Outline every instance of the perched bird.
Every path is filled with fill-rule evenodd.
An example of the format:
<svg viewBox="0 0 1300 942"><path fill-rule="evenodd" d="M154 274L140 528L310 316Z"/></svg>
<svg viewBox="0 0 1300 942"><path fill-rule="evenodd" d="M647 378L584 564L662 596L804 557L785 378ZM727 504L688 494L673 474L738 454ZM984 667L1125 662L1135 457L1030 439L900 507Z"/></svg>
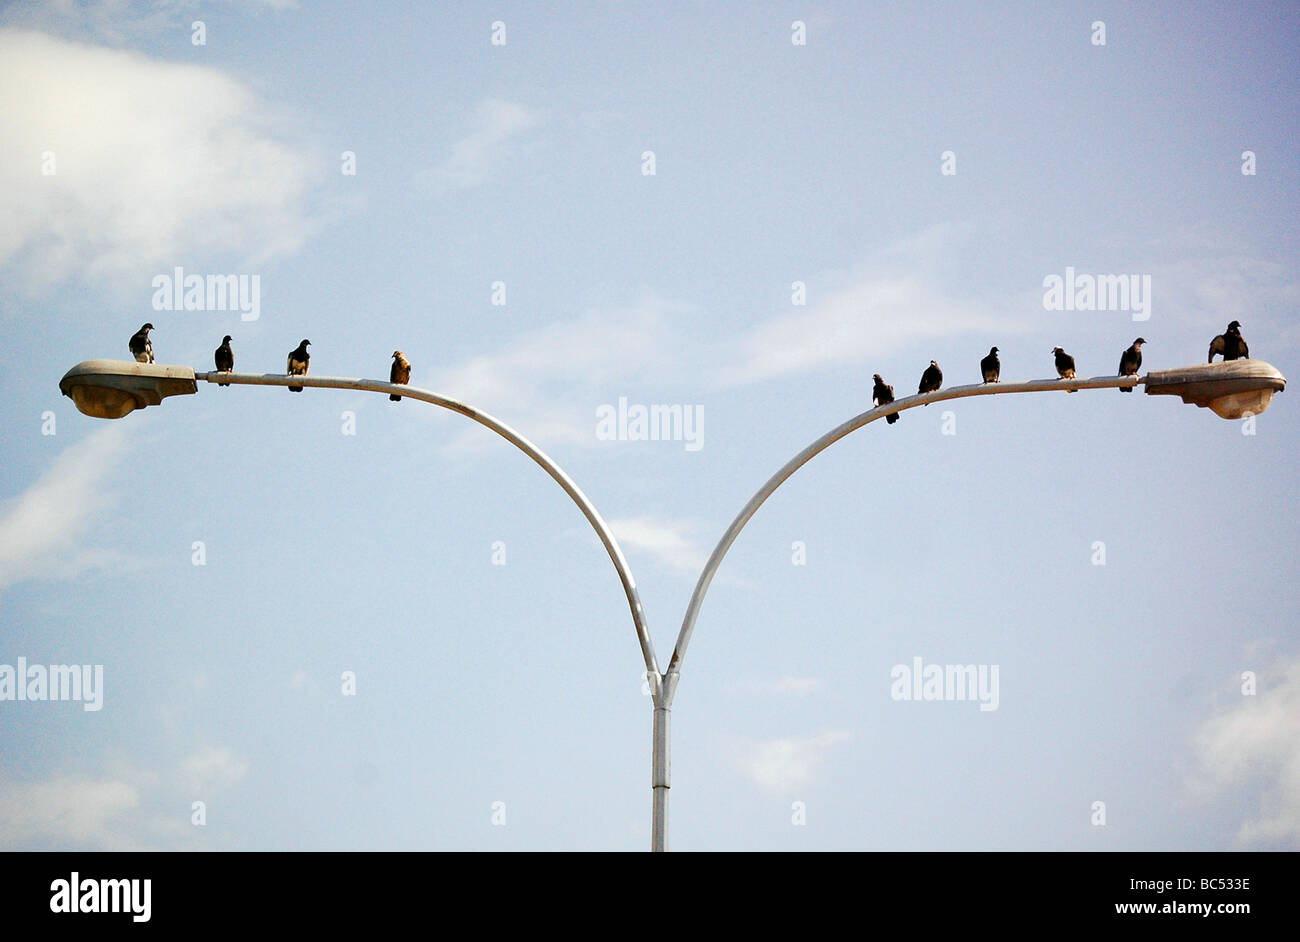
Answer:
<svg viewBox="0 0 1300 942"><path fill-rule="evenodd" d="M880 374L873 374L874 386L872 395L873 399L873 405L879 407L893 402L895 398L892 385L885 384ZM898 421L899 416L896 412L885 417L888 424L893 424Z"/></svg>
<svg viewBox="0 0 1300 942"><path fill-rule="evenodd" d="M1076 371L1075 362L1072 356L1068 355L1060 346L1053 348L1052 352L1055 356L1055 364L1058 374L1061 379L1074 379L1076 376ZM1068 392L1075 392L1078 390L1068 390Z"/></svg>
<svg viewBox="0 0 1300 942"><path fill-rule="evenodd" d="M390 383L399 384L409 384L411 368L410 363L400 350L393 353L393 361L390 372ZM390 395L390 401L401 401L402 396Z"/></svg>
<svg viewBox="0 0 1300 942"><path fill-rule="evenodd" d="M1000 362L998 358L998 349L995 345L991 349L988 355L980 361L981 372L985 383L995 383L999 382L1000 370Z"/></svg>
<svg viewBox="0 0 1300 942"><path fill-rule="evenodd" d="M1120 361L1118 375L1122 376L1137 375L1142 363L1141 347L1146 341L1139 336L1123 353ZM1120 392L1133 392L1133 387L1120 387Z"/></svg>
<svg viewBox="0 0 1300 942"><path fill-rule="evenodd" d="M230 345L232 338L227 334L223 339L221 346L214 351L214 359L216 368L218 372L233 372L234 361L233 352ZM229 384L220 384L224 386Z"/></svg>
<svg viewBox="0 0 1300 942"><path fill-rule="evenodd" d="M143 363L154 363L154 358L151 341L148 335L149 331L154 329L152 323L146 323L129 340L129 349L136 361Z"/></svg>
<svg viewBox="0 0 1300 942"><path fill-rule="evenodd" d="M923 372L918 389L918 394L922 394L939 390L942 383L942 373L935 360L931 360L928 368Z"/></svg>
<svg viewBox="0 0 1300 942"><path fill-rule="evenodd" d="M1224 334L1216 336L1211 342L1207 362L1212 362L1216 354L1222 355L1225 362L1231 360L1243 358L1248 358L1248 348L1240 331L1240 323L1234 319L1229 325Z"/></svg>
<svg viewBox="0 0 1300 942"><path fill-rule="evenodd" d="M303 339L297 348L288 354L287 371L288 375L307 375L310 356L306 349L310 344L309 340ZM289 390L293 392L302 392L304 387L300 386L289 386Z"/></svg>

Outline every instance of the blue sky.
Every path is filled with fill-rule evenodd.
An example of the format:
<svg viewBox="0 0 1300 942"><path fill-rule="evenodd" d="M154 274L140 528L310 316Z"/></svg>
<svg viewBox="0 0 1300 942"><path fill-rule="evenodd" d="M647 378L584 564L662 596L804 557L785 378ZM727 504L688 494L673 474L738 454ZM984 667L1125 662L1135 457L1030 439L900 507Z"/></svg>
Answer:
<svg viewBox="0 0 1300 942"><path fill-rule="evenodd" d="M1146 337L1144 371L1201 363L1210 338L1238 318L1253 353L1290 375L1297 352L1297 10L1293 5L945 4L381 4L174 1L11 4L0 11L0 319L8 337L0 378L0 663L103 665L103 704L0 701L0 846L9 849L647 849L651 713L637 643L614 569L578 510L541 470L480 426L423 404L359 392L208 387L109 424L79 415L56 383L79 360L127 356L127 337L151 320L157 361L205 368L227 332L241 372L278 372L297 341L310 337L313 374L384 378L393 349L412 359L412 382L496 414L553 455L611 521L636 576L663 666L702 563L737 511L771 473L814 438L869 407L873 372L908 395L932 358L950 386L979 380L978 360L996 343L1006 380L1049 378L1058 343L1088 376L1110 374L1133 337ZM1293 849L1300 845L1300 651L1296 633L1295 410L1285 392L1251 425L1166 399L1101 390L938 403L852 434L799 472L762 508L730 553L704 604L673 710L672 846L676 849ZM260 313L154 310L153 278L176 269L259 277ZM998 707L892 699L891 670L922 663L998 667ZM1043 281L1066 272L1150 276L1151 310L1046 310ZM599 437L597 412L620 401L698 409L701 446Z"/></svg>

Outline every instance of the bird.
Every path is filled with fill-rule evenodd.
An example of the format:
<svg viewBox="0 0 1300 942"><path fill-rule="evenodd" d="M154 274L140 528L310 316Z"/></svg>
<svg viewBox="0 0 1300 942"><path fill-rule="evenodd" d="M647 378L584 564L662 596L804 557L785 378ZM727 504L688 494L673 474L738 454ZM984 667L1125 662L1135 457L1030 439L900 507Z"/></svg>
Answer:
<svg viewBox="0 0 1300 942"><path fill-rule="evenodd" d="M1122 376L1137 375L1142 363L1141 347L1146 341L1139 336L1123 353L1120 361L1118 375ZM1121 392L1132 392L1134 387L1120 387Z"/></svg>
<svg viewBox="0 0 1300 942"><path fill-rule="evenodd" d="M1061 347L1057 346L1052 351L1055 356L1055 364L1058 374L1061 379L1074 379L1076 376L1076 370L1074 358L1066 353ZM1078 390L1067 390L1067 392L1075 392Z"/></svg>
<svg viewBox="0 0 1300 942"><path fill-rule="evenodd" d="M894 402L893 386L885 384L880 374L873 374L874 385L872 394L873 404L878 407ZM886 416L887 424L897 423L899 416L897 412Z"/></svg>
<svg viewBox="0 0 1300 942"><path fill-rule="evenodd" d="M918 388L918 394L922 394L939 390L942 383L942 373L935 360L931 360L929 366L923 373Z"/></svg>
<svg viewBox="0 0 1300 942"><path fill-rule="evenodd" d="M299 346L288 354L287 371L288 375L307 375L310 356L306 349L310 344L309 340L303 339ZM289 386L289 390L293 392L302 392L304 387L300 386Z"/></svg>
<svg viewBox="0 0 1300 942"><path fill-rule="evenodd" d="M233 372L234 362L233 352L230 345L232 338L227 334L223 339L221 346L214 351L214 359L216 368L218 372ZM223 383L222 386L229 386Z"/></svg>
<svg viewBox="0 0 1300 942"><path fill-rule="evenodd" d="M999 382L1000 370L1000 362L998 358L998 349L995 345L991 349L988 355L980 361L981 372L985 383L995 383Z"/></svg>
<svg viewBox="0 0 1300 942"><path fill-rule="evenodd" d="M392 354L393 360L390 372L390 383L405 385L409 383L411 368L410 362L399 349ZM402 396L390 395L390 401L401 401Z"/></svg>
<svg viewBox="0 0 1300 942"><path fill-rule="evenodd" d="M1222 355L1225 362L1241 358L1248 358L1248 347L1240 331L1240 325L1238 321L1232 320L1223 334L1217 336L1211 341L1207 362L1212 362L1216 354Z"/></svg>
<svg viewBox="0 0 1300 942"><path fill-rule="evenodd" d="M146 323L129 340L129 349L137 362L146 363L154 363L154 358L152 345L147 333L154 328L151 323Z"/></svg>

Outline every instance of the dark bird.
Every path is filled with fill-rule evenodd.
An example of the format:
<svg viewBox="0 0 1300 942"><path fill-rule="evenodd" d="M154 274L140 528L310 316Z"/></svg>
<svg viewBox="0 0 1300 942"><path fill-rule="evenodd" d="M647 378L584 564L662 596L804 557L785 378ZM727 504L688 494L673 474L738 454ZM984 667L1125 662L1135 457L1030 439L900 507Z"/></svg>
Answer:
<svg viewBox="0 0 1300 942"><path fill-rule="evenodd" d="M942 383L942 373L935 360L931 360L929 365L922 375L918 389L918 394L922 394L939 390Z"/></svg>
<svg viewBox="0 0 1300 942"><path fill-rule="evenodd" d="M1225 362L1231 360L1243 358L1248 358L1248 348L1240 331L1240 323L1234 319L1229 325L1224 334L1216 336L1211 342L1207 362L1212 362L1216 354L1222 355Z"/></svg>
<svg viewBox="0 0 1300 942"><path fill-rule="evenodd" d="M221 346L214 351L214 359L217 372L233 372L234 362L233 352L230 345L232 338L227 334L223 339ZM229 384L222 384L220 385L226 386Z"/></svg>
<svg viewBox="0 0 1300 942"><path fill-rule="evenodd" d="M1072 379L1076 378L1076 370L1074 358L1067 353L1059 346L1053 348L1052 352L1055 356L1055 364L1058 374L1061 379ZM1069 390L1066 392L1075 392L1078 390Z"/></svg>
<svg viewBox="0 0 1300 942"><path fill-rule="evenodd" d="M995 345L991 349L988 355L980 361L981 372L985 383L995 383L999 382L1000 370L1000 362L998 356L998 349Z"/></svg>
<svg viewBox="0 0 1300 942"><path fill-rule="evenodd" d="M303 339L297 348L288 354L287 367L287 375L307 375L310 357L306 349L310 344L309 340ZM304 387L300 386L289 386L289 390L293 392L302 392Z"/></svg>
<svg viewBox="0 0 1300 942"><path fill-rule="evenodd" d="M146 323L129 340L129 349L136 361L143 363L154 363L154 358L151 341L148 335L149 331L154 329L152 323Z"/></svg>
<svg viewBox="0 0 1300 942"><path fill-rule="evenodd" d="M390 372L390 383L405 385L409 383L411 368L410 363L400 350L393 353L393 361ZM401 401L402 396L390 395L390 401Z"/></svg>
<svg viewBox="0 0 1300 942"><path fill-rule="evenodd" d="M879 407L893 402L895 398L892 385L885 384L880 374L873 374L874 385L872 394L873 400L873 405ZM893 424L898 421L899 416L896 412L885 417L888 424Z"/></svg>
<svg viewBox="0 0 1300 942"><path fill-rule="evenodd" d="M1141 366L1142 360L1141 346L1146 342L1143 338L1139 337L1123 353L1120 361L1118 375L1122 376L1137 375ZM1121 392L1132 392L1134 387L1120 387Z"/></svg>

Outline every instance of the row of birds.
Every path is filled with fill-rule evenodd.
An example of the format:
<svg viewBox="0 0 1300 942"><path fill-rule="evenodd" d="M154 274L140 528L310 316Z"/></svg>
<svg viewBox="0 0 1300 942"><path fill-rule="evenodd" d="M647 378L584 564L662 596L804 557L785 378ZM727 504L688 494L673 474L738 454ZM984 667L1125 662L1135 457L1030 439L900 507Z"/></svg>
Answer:
<svg viewBox="0 0 1300 942"><path fill-rule="evenodd" d="M1221 355L1225 361L1248 358L1248 347L1241 334L1239 321L1232 320L1225 332L1211 340L1207 362L1213 362L1215 355ZM154 363L153 349L149 333L154 327L147 322L129 341L129 350L138 362ZM1147 341L1139 337L1122 353L1117 376L1137 375L1142 363L1142 345ZM311 342L305 338L288 356L286 375L307 375L310 357L307 348ZM1000 379L999 347L994 346L979 363L984 383L997 383ZM919 380L918 395L941 389L943 377L937 362L932 359ZM227 334L213 355L217 372L234 372L234 356L230 345L233 338ZM1074 358L1057 345L1052 351L1057 372L1061 379L1076 379L1076 368ZM409 384L411 364L400 350L394 352L390 373L390 383ZM873 405L878 407L894 402L893 386L885 383L880 374L873 374ZM896 412L886 417L888 424L894 424L899 416ZM303 386L289 386L290 391L301 393ZM1121 392L1132 393L1132 386L1120 387ZM391 400L400 402L401 396L390 395Z"/></svg>
<svg viewBox="0 0 1300 942"><path fill-rule="evenodd" d="M1215 355L1221 355L1225 361L1248 358L1248 347L1241 334L1239 321L1232 320L1224 334L1216 336L1211 342L1207 362L1213 362ZM1140 336L1122 353L1117 376L1136 376L1142 364L1142 345L1147 341ZM943 375L936 361L932 359L919 380L918 395L938 391L942 387ZM999 347L994 346L980 362L980 368L984 383L997 383L1000 379ZM1076 379L1075 359L1058 346L1052 349L1056 369L1061 379ZM895 398L892 385L885 384L880 374L873 374L873 406L880 407L893 402ZM894 424L898 419L898 412L886 416L887 423ZM1132 393L1132 386L1119 387L1121 392Z"/></svg>
<svg viewBox="0 0 1300 942"><path fill-rule="evenodd" d="M147 322L129 341L129 349L136 361L144 363L153 363L155 358L149 333L155 327ZM289 352L286 367L286 375L307 375L311 356L306 349L311 342L304 338L295 349ZM393 362L390 369L390 383L404 385L409 384L411 363L399 349L392 354ZM234 355L231 347L232 337L226 334L221 344L214 352L216 372L232 373L234 369ZM305 388L301 386L288 386L290 392L301 392ZM391 401L400 401L402 396L390 395Z"/></svg>

